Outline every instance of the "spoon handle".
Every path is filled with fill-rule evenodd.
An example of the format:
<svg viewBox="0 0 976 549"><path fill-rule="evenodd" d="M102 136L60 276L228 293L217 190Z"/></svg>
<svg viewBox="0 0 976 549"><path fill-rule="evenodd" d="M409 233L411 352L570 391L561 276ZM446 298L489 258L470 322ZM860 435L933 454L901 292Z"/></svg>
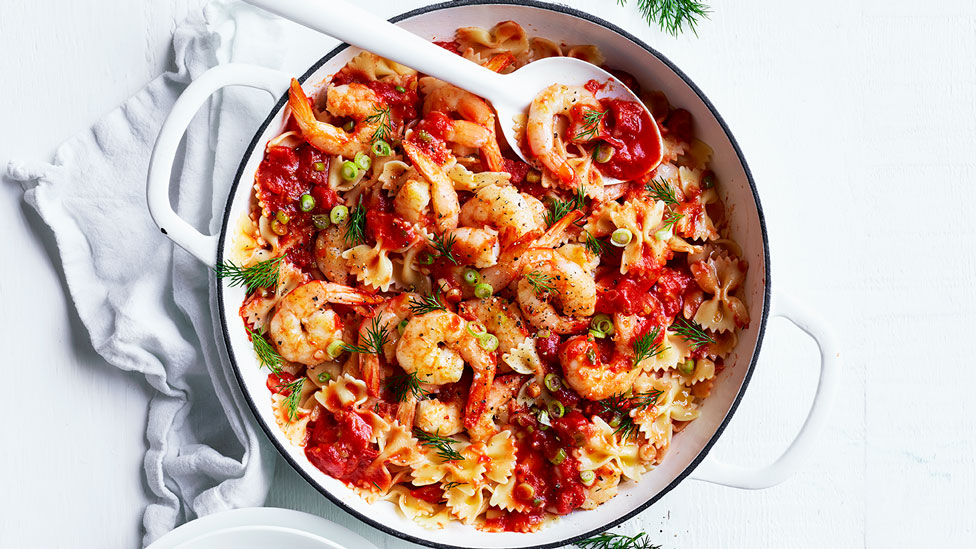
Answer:
<svg viewBox="0 0 976 549"><path fill-rule="evenodd" d="M324 3L320 0L245 0L251 4L295 22L452 84L481 96L491 101L508 98L511 94L506 91L504 76L465 59L344 0L328 0Z"/></svg>

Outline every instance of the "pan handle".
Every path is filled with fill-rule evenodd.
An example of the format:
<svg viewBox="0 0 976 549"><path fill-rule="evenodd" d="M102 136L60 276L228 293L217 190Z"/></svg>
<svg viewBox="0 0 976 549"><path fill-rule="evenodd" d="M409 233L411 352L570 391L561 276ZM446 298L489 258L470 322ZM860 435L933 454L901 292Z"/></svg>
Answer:
<svg viewBox="0 0 976 549"><path fill-rule="evenodd" d="M727 464L712 456L707 456L691 474L694 479L742 489L764 489L781 483L792 475L804 459L812 453L815 442L825 424L834 399L840 361L835 338L827 323L817 315L786 296L778 294L773 302L772 315L784 317L809 335L818 345L821 357L819 383L808 415L797 436L781 456L771 464L757 468L751 468Z"/></svg>
<svg viewBox="0 0 976 549"><path fill-rule="evenodd" d="M188 126L199 109L210 96L221 88L232 85L246 86L265 90L275 98L280 97L288 88L290 78L280 71L258 66L236 63L215 66L190 83L175 102L171 111L162 125L151 156L147 181L147 200L151 216L164 235L207 265L212 267L216 264L218 235L204 235L179 216L173 209L169 199L169 188L173 165L179 145Z"/></svg>

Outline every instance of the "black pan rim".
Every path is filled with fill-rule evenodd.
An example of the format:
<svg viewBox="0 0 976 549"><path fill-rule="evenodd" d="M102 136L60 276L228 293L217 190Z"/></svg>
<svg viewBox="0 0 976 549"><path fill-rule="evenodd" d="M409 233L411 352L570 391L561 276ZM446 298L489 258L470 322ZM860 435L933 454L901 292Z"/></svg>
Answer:
<svg viewBox="0 0 976 549"><path fill-rule="evenodd" d="M648 508L676 487L700 465L726 428L744 396L756 367L770 310L771 278L768 238L764 214L753 176L743 153L727 124L704 93L690 78L665 56L632 34L609 22L585 12L566 6L534 0L454 0L426 6L400 14L390 19L394 23L420 15L449 8L483 5L513 5L553 11L573 16L599 25L629 40L660 60L691 88L711 112L731 143L745 174L756 205L761 230L765 268L764 301L756 343L751 361L740 388L724 418L696 458L665 487L652 497L621 517L609 521L599 528L555 542L533 545L520 546L519 549L555 549L603 532L620 524ZM303 479L338 507L363 522L385 533L410 542L438 549L468 549L468 546L458 546L429 541L397 530L375 520L353 509L314 481L290 455L278 440L272 428L259 419L261 409L248 392L240 368L233 354L225 309L222 298L223 280L215 277L220 327L227 355L244 397L256 420L276 450ZM221 263L223 250L229 224L232 204L248 160L253 155L261 136L287 100L287 91L276 103L249 143L232 183L225 206L217 251L217 264ZM323 65L349 46L341 43L308 69L298 80L303 83Z"/></svg>

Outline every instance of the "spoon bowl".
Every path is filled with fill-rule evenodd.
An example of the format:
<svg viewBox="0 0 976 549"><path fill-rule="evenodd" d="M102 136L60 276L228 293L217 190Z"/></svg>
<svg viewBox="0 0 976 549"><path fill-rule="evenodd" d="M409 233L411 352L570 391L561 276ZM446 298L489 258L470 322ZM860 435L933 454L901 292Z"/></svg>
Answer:
<svg viewBox="0 0 976 549"><path fill-rule="evenodd" d="M549 57L529 63L509 74L500 74L472 62L343 0L330 0L326 9L316 0L246 0L251 4L303 25L471 92L487 100L495 110L503 136L511 149L525 162L538 167L533 155L522 147L522 141L516 131L516 118L528 113L531 103L542 90L555 83L582 87L592 80L600 85L595 95L600 99L616 99L637 103L648 115L660 144L660 134L653 117L638 97L616 77L596 65L572 57ZM603 184L621 183L619 179L604 175Z"/></svg>

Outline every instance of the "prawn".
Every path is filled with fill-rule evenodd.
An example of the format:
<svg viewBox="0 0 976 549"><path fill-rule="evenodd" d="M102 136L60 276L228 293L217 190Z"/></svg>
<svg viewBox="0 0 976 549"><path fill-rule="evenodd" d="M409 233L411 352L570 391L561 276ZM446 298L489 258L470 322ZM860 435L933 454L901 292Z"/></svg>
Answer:
<svg viewBox="0 0 976 549"><path fill-rule="evenodd" d="M430 183L429 191L430 199L435 217L435 225L440 232L444 232L457 228L460 206L453 182L445 173L439 165L417 146L409 141L405 140L401 143L405 152L418 172Z"/></svg>
<svg viewBox="0 0 976 549"><path fill-rule="evenodd" d="M489 136L480 149L484 161L490 171L502 171L504 166L495 128L496 127L494 114L486 102L475 94L451 85L443 85L430 93L425 100L423 110L425 116L432 111L448 113L455 112L465 120L475 123L488 130Z"/></svg>
<svg viewBox="0 0 976 549"><path fill-rule="evenodd" d="M387 123L376 113L381 113L385 103L373 90L362 84L353 83L329 88L327 94L327 109L332 115L352 118L356 124L351 134L329 123L320 121L316 117L308 98L297 80L292 79L289 94L288 104L303 136L310 144L326 153L351 158L358 153L367 151L372 137L382 123Z"/></svg>
<svg viewBox="0 0 976 549"><path fill-rule="evenodd" d="M539 230L533 231L528 233L506 248L501 253L497 264L482 271L482 281L491 285L493 289L499 290L508 286L518 275L525 260L524 255L531 248L552 248L559 243L567 229L584 215L580 210L574 210L552 225L546 232L541 234Z"/></svg>
<svg viewBox="0 0 976 549"><path fill-rule="evenodd" d="M396 346L401 336L396 327L412 314L409 307L411 299L416 295L409 293L402 293L381 305L375 313L379 320L376 324L378 330L385 333L383 348L383 355L387 363L394 361ZM382 375L379 355L372 353L358 353L360 371L371 396L378 396L380 392ZM370 337L368 332L374 328L374 319L364 319L359 329L358 342L361 346L366 345L366 340Z"/></svg>
<svg viewBox="0 0 976 549"><path fill-rule="evenodd" d="M638 333L639 324L637 316L618 313L613 315L614 328L613 346L608 358L604 345L587 336L579 335L571 337L560 346L558 355L565 379L570 387L584 398L596 401L604 399L616 394L623 394L632 388L635 381L642 370L633 364L634 354L632 344Z"/></svg>
<svg viewBox="0 0 976 549"><path fill-rule="evenodd" d="M327 348L331 342L342 340L342 320L328 305L334 303L353 305L374 304L382 302L383 298L343 285L320 281L312 281L298 287L286 295L278 304L269 326L269 332L271 339L281 356L289 361L302 363L308 365L316 365L328 359Z"/></svg>
<svg viewBox="0 0 976 549"><path fill-rule="evenodd" d="M461 265L472 265L479 269L496 265L499 255L499 247L497 235L485 230L467 227L459 227L450 232L454 240L452 251Z"/></svg>
<svg viewBox="0 0 976 549"><path fill-rule="evenodd" d="M350 274L348 262L341 257L341 253L347 249L342 229L337 225L330 225L327 229L319 231L315 241L314 254L316 265L328 281L340 284L347 284Z"/></svg>
<svg viewBox="0 0 976 549"><path fill-rule="evenodd" d="M541 92L531 103L526 126L526 139L533 155L562 182L568 184L575 180L576 174L564 155L557 151L555 140L557 133L555 122L556 116L568 115L575 106L580 105L600 110L600 106L594 94L583 87L553 84Z"/></svg>
<svg viewBox="0 0 976 549"><path fill-rule="evenodd" d="M537 249L526 251L522 273L522 278L518 281L517 298L520 308L530 323L539 328L562 334L578 332L586 328L589 323L589 317L595 312L596 298L596 285L594 279L578 264L566 258L551 248ZM559 302L563 312L558 313L551 301Z"/></svg>
<svg viewBox="0 0 976 549"><path fill-rule="evenodd" d="M457 314L446 311L434 311L412 318L408 323L397 345L396 354L399 365L409 374L415 375L422 384L441 385L457 382L462 376L465 363L470 365L474 373L465 409L464 427L469 428L474 425L485 408L496 369L496 355L484 349L479 340L466 329L466 321Z"/></svg>
<svg viewBox="0 0 976 549"><path fill-rule="evenodd" d="M488 332L494 334L499 340L498 352L503 355L510 352L524 342L529 335L526 322L519 308L504 298L494 297L487 299L477 299L461 302L458 307L460 315L476 319L483 324Z"/></svg>
<svg viewBox="0 0 976 549"><path fill-rule="evenodd" d="M503 186L491 184L478 190L461 208L459 216L459 223L465 226L480 227L491 225L498 229L503 243L508 244L530 232L541 228L535 213L535 209L526 198L514 187L509 185Z"/></svg>

